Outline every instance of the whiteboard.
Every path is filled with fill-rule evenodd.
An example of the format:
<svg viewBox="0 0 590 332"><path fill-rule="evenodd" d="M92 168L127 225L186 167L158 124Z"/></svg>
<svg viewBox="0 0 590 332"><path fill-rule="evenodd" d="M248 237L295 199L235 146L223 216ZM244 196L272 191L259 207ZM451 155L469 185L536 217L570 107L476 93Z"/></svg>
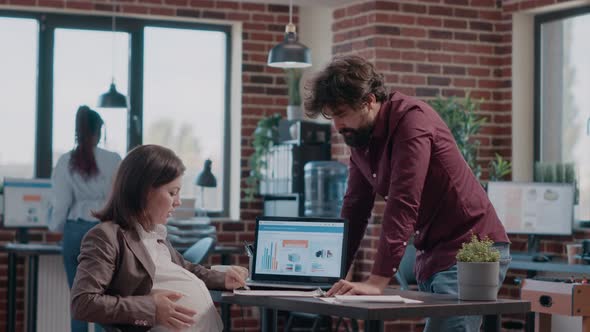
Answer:
<svg viewBox="0 0 590 332"><path fill-rule="evenodd" d="M546 183L493 182L488 182L488 196L507 232L517 234L540 234L567 235L572 234L574 195L574 186L570 184Z"/></svg>
<svg viewBox="0 0 590 332"><path fill-rule="evenodd" d="M47 227L51 208L51 181L47 179L4 178L4 227Z"/></svg>

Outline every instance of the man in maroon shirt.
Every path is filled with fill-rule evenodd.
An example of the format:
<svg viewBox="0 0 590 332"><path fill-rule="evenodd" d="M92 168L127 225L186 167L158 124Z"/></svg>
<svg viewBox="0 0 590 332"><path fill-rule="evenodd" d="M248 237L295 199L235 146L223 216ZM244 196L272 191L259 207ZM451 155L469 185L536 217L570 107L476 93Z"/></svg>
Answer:
<svg viewBox="0 0 590 332"><path fill-rule="evenodd" d="M509 260L509 240L485 192L459 151L450 130L439 116L428 104L397 92L387 94L382 75L376 73L372 65L360 57L347 56L337 58L315 77L306 96L305 107L310 117L321 115L332 120L335 128L351 148L348 183L341 214L350 224L349 231L348 268L362 240L377 194L386 202L382 223L382 229L370 277L364 282L338 281L327 294L380 294L396 272L406 248L412 237L417 251L414 271L421 291L457 295L457 272L455 256L462 243L470 240L472 234L492 239L502 255L500 285L504 278ZM443 319L428 319L426 331L479 331L481 316L466 316Z"/></svg>

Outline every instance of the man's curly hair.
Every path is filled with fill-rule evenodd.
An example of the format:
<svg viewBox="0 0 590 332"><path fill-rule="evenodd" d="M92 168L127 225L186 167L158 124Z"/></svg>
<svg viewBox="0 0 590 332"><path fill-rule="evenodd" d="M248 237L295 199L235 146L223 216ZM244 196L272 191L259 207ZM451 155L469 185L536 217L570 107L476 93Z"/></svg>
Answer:
<svg viewBox="0 0 590 332"><path fill-rule="evenodd" d="M315 118L320 114L326 118L337 117L343 113L342 107L347 106L354 110L360 109L372 93L378 102L385 102L387 95L383 75L376 72L374 66L362 57L349 55L337 57L323 70L316 75L305 87L306 93L304 105L307 115L311 118Z"/></svg>

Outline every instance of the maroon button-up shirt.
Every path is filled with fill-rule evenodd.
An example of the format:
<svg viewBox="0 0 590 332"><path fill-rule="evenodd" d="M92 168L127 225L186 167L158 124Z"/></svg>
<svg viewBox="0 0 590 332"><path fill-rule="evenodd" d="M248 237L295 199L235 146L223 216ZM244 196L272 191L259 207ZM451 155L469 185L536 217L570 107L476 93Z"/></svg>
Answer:
<svg viewBox="0 0 590 332"><path fill-rule="evenodd" d="M485 192L459 151L451 132L436 112L428 104L395 91L382 105L376 118L375 125L368 148L351 148L348 184L341 215L350 222L349 233L348 267L352 261L364 234L373 207L376 194L382 196L386 201L377 253L371 274L392 278L399 264L412 235L417 252L415 267L416 278L421 283L437 272L445 270L456 264L455 255L463 242L470 240L472 233L499 242L510 242Z"/></svg>

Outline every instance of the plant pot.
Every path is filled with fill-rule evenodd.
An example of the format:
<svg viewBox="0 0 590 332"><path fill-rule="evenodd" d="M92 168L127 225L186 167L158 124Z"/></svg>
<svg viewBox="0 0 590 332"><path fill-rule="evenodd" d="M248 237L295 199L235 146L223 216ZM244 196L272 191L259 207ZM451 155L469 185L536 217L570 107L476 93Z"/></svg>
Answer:
<svg viewBox="0 0 590 332"><path fill-rule="evenodd" d="M489 262L484 263L476 262L457 262L458 266L458 298L461 300L484 301L492 301L496 300L499 287L499 262Z"/></svg>
<svg viewBox="0 0 590 332"><path fill-rule="evenodd" d="M287 108L287 119L290 120L303 120L304 118L304 113L302 107L298 105L288 105Z"/></svg>

